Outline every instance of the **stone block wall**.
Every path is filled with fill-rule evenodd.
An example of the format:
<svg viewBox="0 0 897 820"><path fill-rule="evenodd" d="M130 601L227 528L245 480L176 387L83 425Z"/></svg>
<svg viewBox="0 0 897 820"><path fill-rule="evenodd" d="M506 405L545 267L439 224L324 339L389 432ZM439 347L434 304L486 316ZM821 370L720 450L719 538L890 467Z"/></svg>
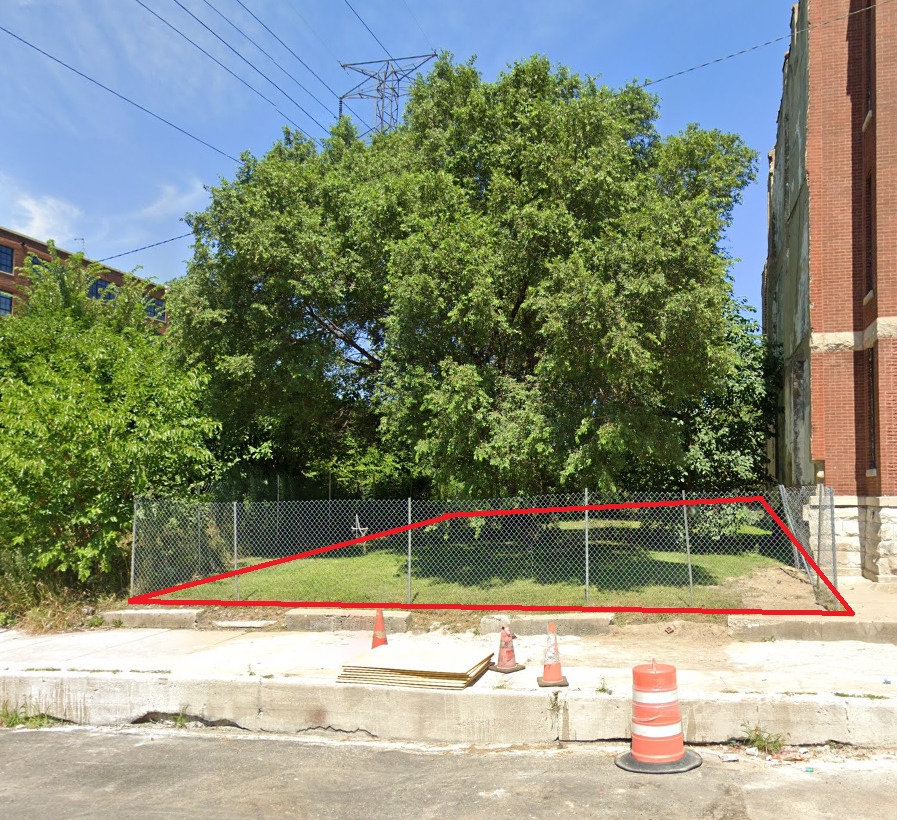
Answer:
<svg viewBox="0 0 897 820"><path fill-rule="evenodd" d="M835 496L834 527L839 577L860 576L883 583L897 583L897 496L871 496L865 497Z"/></svg>

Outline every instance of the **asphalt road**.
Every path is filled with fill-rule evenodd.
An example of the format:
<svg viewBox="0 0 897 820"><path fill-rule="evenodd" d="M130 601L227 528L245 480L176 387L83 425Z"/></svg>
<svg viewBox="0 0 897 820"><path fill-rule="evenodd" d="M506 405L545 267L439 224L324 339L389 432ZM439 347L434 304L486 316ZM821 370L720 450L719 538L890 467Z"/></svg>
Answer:
<svg viewBox="0 0 897 820"><path fill-rule="evenodd" d="M516 749L441 748L396 744L257 735L231 730L170 729L149 726L112 731L64 727L40 730L0 730L0 817L18 820L68 818L124 819L219 818L490 818L658 818L664 820L822 820L826 818L860 820L891 816L897 785L897 755L814 762L812 773L803 764L774 767L757 759L725 764L718 755L703 749L704 766L687 774L662 776L629 774L612 763L620 746L598 745Z"/></svg>

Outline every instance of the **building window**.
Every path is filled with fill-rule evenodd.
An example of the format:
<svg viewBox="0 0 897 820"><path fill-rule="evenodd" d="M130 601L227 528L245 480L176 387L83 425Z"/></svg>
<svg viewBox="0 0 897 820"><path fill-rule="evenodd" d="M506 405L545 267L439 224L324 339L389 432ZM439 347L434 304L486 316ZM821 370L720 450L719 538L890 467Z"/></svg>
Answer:
<svg viewBox="0 0 897 820"><path fill-rule="evenodd" d="M112 283L101 279L96 279L91 285L88 291L88 296L91 298L98 299L102 298L106 301L108 301L115 298L115 291L106 291Z"/></svg>
<svg viewBox="0 0 897 820"><path fill-rule="evenodd" d="M867 352L866 357L867 381L868 416L869 434L868 438L869 444L869 465L871 469L877 468L876 455L876 415L875 411L876 399L875 361L874 348L870 348Z"/></svg>
<svg viewBox="0 0 897 820"><path fill-rule="evenodd" d="M12 294L8 293L4 291L0 291L0 316L12 314Z"/></svg>
<svg viewBox="0 0 897 820"><path fill-rule="evenodd" d="M875 283L874 266L874 253L873 240L874 236L873 191L872 174L866 178L864 203L865 219L865 257L866 279L866 293L873 291Z"/></svg>
<svg viewBox="0 0 897 820"><path fill-rule="evenodd" d="M0 245L0 271L12 274L13 270L13 249L6 246Z"/></svg>
<svg viewBox="0 0 897 820"><path fill-rule="evenodd" d="M874 8L869 8L866 20L866 86L867 112L871 112L873 108L874 68L874 47L875 37L874 12Z"/></svg>
<svg viewBox="0 0 897 820"><path fill-rule="evenodd" d="M165 301L158 298L149 298L146 307L146 315L164 322L166 317L165 314Z"/></svg>

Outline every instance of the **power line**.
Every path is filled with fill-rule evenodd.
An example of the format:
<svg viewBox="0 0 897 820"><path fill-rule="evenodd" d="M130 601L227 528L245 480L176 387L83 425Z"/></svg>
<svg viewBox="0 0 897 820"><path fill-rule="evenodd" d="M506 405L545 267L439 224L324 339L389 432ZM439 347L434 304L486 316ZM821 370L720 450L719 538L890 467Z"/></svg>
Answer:
<svg viewBox="0 0 897 820"><path fill-rule="evenodd" d="M103 263L107 261L136 253L140 251L152 248L179 240L193 235L191 231L184 234L137 248L129 251L117 254L97 260L95 261Z"/></svg>
<svg viewBox="0 0 897 820"><path fill-rule="evenodd" d="M302 130L298 124L278 109L277 104L267 97L238 75L176 27L142 2L142 0L135 0L135 2L196 48L222 68L228 73L273 107L278 114L288 121L298 129Z"/></svg>
<svg viewBox="0 0 897 820"><path fill-rule="evenodd" d="M347 0L344 0L345 3L356 17L386 53L390 60L394 59L387 48L385 46L374 33L364 20Z"/></svg>
<svg viewBox="0 0 897 820"><path fill-rule="evenodd" d="M266 30L285 49L329 91L335 98L339 98L339 94L322 78L289 46L273 31L256 15L240 0L235 1ZM305 22L304 18L294 9L292 5L287 5ZM353 110L353 112L363 125L368 126ZM208 3L208 0L203 1ZM322 38L318 37L319 41Z"/></svg>
<svg viewBox="0 0 897 820"><path fill-rule="evenodd" d="M259 69L241 54L204 22L183 5L179 0L172 0L177 5L217 39L251 68L273 86L326 133L328 133L328 129L322 124L291 96Z"/></svg>
<svg viewBox="0 0 897 820"><path fill-rule="evenodd" d="M208 0L203 0L204 3L254 46L264 55L283 73L324 108L327 108L326 104L291 74L271 55L266 50L234 23ZM255 15L251 15L267 30L270 31ZM240 6L246 7L240 2Z"/></svg>
<svg viewBox="0 0 897 820"><path fill-rule="evenodd" d="M642 83L642 87L659 83L733 58L768 46L782 41L791 39L792 33L772 39L740 50L732 53L670 74L655 80L648 80ZM863 8L846 13L837 17L809 25L803 29L796 29L794 33L796 35L805 33L811 29L817 28L835 23L850 17L890 3L896 0L879 0L879 2L869 5Z"/></svg>
<svg viewBox="0 0 897 820"><path fill-rule="evenodd" d="M316 30L301 13L297 10L293 4L288 2L286 6L293 14L299 18L337 62L340 63L339 59L328 43L321 37ZM326 85L326 83L318 77L321 82Z"/></svg>
<svg viewBox="0 0 897 820"><path fill-rule="evenodd" d="M0 29L15 39L69 70L86 80L158 120L173 128L184 135L223 156L237 163L241 161L232 156L148 109L136 102L60 60L32 43L17 35L0 25Z"/></svg>
<svg viewBox="0 0 897 820"><path fill-rule="evenodd" d="M333 89L296 53L275 33L240 0L235 1L272 36L304 67L320 82L334 94Z"/></svg>
<svg viewBox="0 0 897 820"><path fill-rule="evenodd" d="M436 52L437 50L433 43L432 39L427 36L422 27L418 19L406 1L407 0L402 0L402 3L412 18L425 41L430 42L430 47L431 51Z"/></svg>

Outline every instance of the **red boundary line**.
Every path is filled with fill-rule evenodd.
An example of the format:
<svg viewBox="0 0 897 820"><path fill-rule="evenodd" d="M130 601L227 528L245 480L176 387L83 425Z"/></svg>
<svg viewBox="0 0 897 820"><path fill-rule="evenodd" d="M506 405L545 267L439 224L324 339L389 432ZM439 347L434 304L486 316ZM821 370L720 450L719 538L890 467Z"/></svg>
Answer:
<svg viewBox="0 0 897 820"><path fill-rule="evenodd" d="M770 506L763 496L611 504L462 512L452 512L433 518L289 556L170 587L130 598L129 604L251 606L367 608L386 608L410 610L427 609L546 611L673 613L854 616L855 612L832 584L816 563ZM398 534L455 518L485 517L531 513L572 512L631 509L647 507L692 506L696 505L750 502L759 501L845 609L843 611L681 608L542 606L505 605L458 605L446 604L418 605L393 602L369 603L253 601L185 600L158 600L158 596L218 581L394 534Z"/></svg>

